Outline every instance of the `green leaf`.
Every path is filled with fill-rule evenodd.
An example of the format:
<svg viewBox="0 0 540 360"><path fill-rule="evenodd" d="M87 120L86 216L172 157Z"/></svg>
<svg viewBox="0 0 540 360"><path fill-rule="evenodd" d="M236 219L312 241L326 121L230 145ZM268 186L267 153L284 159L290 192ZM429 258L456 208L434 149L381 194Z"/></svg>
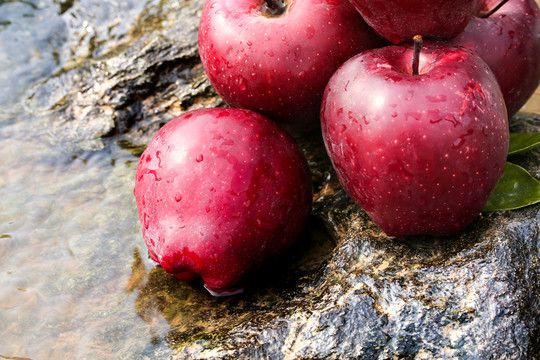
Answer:
<svg viewBox="0 0 540 360"><path fill-rule="evenodd" d="M516 209L540 202L540 182L533 177L524 169L517 165L507 162L505 166L504 173L488 201L483 210L485 212L493 211L510 210Z"/></svg>
<svg viewBox="0 0 540 360"><path fill-rule="evenodd" d="M522 153L530 150L540 145L540 132L532 132L530 133L514 133L510 134L509 139L510 140L509 145L509 150L508 155L513 155Z"/></svg>

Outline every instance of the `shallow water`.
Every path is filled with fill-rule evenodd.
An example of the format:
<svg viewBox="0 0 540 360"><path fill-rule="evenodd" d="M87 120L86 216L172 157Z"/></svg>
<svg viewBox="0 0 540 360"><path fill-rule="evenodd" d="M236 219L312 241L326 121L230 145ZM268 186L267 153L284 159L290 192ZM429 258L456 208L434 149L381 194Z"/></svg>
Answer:
<svg viewBox="0 0 540 360"><path fill-rule="evenodd" d="M198 285L185 285L168 276L148 259L132 194L134 174L138 157L111 140L104 150L92 152L70 152L52 137L45 115L28 110L24 104L33 85L87 57L98 57L113 49L129 34L133 34L133 25L144 9L159 1L114 0L97 2L88 0L0 0L0 169L0 325L0 358L56 359L161 358L171 355L182 342L209 333L219 326L230 328L242 321L253 311L274 317L273 309L288 301L290 290L305 291L301 286L308 281L332 246L317 228L307 235L313 249L306 252L298 251L284 262L304 264L285 274L260 273L262 286L237 298L214 299ZM540 113L539 91L526 110Z"/></svg>
<svg viewBox="0 0 540 360"><path fill-rule="evenodd" d="M140 231L132 187L137 158L113 143L103 151L70 153L52 141L45 117L25 110L24 101L31 86L80 58L98 55L116 44L146 5L138 1L106 1L88 11L83 1L0 1L0 170L0 328L0 358L60 359L87 358L123 358L162 357L172 352L172 348L161 340L169 330L169 324L157 315L150 325L138 315L135 305L138 294L132 278L132 265L138 262L138 272L156 267L145 257L133 257L145 249Z"/></svg>

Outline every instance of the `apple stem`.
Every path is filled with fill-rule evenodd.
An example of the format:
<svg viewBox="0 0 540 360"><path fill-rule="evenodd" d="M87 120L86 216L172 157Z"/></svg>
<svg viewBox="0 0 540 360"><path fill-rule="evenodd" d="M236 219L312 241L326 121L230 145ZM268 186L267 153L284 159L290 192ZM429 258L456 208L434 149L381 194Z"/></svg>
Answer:
<svg viewBox="0 0 540 360"><path fill-rule="evenodd" d="M414 75L418 75L419 73L419 58L421 49L423 44L423 40L421 36L422 35L415 35L413 38L414 45L414 49L412 63L412 74Z"/></svg>
<svg viewBox="0 0 540 360"><path fill-rule="evenodd" d="M265 0L265 8L264 10L268 12L272 15L274 16L278 16L284 13L287 7L287 3L285 1L277 0Z"/></svg>
<svg viewBox="0 0 540 360"><path fill-rule="evenodd" d="M501 2L490 11L487 13L481 16L481 18L487 18L494 14L497 11L505 4L509 1L507 0L502 0Z"/></svg>

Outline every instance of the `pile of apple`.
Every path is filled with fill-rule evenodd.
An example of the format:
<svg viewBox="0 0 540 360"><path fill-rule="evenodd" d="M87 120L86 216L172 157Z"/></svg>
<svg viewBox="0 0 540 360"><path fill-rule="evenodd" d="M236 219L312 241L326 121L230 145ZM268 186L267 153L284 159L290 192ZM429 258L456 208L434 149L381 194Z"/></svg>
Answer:
<svg viewBox="0 0 540 360"><path fill-rule="evenodd" d="M416 234L447 236L460 232L477 217L503 173L508 149L508 118L515 114L533 93L540 82L540 11L534 0L432 0L428 1L384 0L206 0L199 29L199 46L202 63L211 83L231 109L207 109L188 112L169 122L158 132L142 156L137 169L135 192L144 236L150 255L169 273L187 281L200 276L213 294L230 294L245 275L264 260L286 250L301 232L311 208L311 183L307 163L292 137L321 129L330 159L345 190L389 236L403 237Z"/></svg>

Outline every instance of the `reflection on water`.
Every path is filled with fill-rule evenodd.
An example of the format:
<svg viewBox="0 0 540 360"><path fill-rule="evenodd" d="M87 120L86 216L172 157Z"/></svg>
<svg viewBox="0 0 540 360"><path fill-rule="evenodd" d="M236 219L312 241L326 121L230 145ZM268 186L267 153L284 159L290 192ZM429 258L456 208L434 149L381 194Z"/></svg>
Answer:
<svg viewBox="0 0 540 360"><path fill-rule="evenodd" d="M0 321L3 325L0 329L0 356L24 356L37 359L83 357L103 358L103 351L108 352L122 343L125 347L117 349L118 353L139 351L129 338L144 338L146 327L139 324L133 310L134 296L125 292L131 266L133 248L145 246L140 239L131 185L135 164L130 154L118 158L112 167L108 153L81 154L77 157L64 154L56 154L42 142L31 142L3 138L0 149L1 187L0 232L3 236L0 242Z"/></svg>
<svg viewBox="0 0 540 360"><path fill-rule="evenodd" d="M160 267L154 267L148 272L144 266L139 252L135 250L131 278L128 284L128 291L139 288L139 292L135 304L138 315L153 328L156 320L165 319L171 328L163 338L170 347L177 348L195 340L207 340L211 337L216 338L238 325L257 318L264 318L270 321L284 314L293 306L310 301L316 290L311 286L319 275L318 271L330 255L334 244L322 228L312 219L306 230L292 249L285 255L271 260L262 268L245 281L246 289L242 294L229 297L212 297L204 288L202 282L191 284L182 283L170 276ZM154 342L162 340L156 336Z"/></svg>
<svg viewBox="0 0 540 360"><path fill-rule="evenodd" d="M21 0L17 1L0 1L0 143L0 322L0 358L61 359L123 358L162 358L172 353L172 349L151 339L163 338L170 328L164 319L159 326L150 328L138 315L134 305L138 296L137 286L130 281L134 251L145 248L140 231L132 189L137 157L115 144L100 152L67 153L49 142L49 130L42 115L24 111L23 100L30 87L68 64L89 56L99 56L110 49L128 32L145 4L135 0L102 2L78 1ZM152 270L154 265L143 255L140 265ZM134 287L130 292L127 283Z"/></svg>

